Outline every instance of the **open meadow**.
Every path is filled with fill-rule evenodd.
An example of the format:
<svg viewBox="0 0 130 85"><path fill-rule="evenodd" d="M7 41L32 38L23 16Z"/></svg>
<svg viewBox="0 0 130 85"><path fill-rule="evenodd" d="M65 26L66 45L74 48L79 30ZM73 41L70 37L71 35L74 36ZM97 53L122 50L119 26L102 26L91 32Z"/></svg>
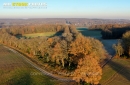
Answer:
<svg viewBox="0 0 130 85"><path fill-rule="evenodd" d="M128 59L113 59L103 68L103 73L101 81L100 79L100 84L103 85L130 85L130 60Z"/></svg>
<svg viewBox="0 0 130 85"><path fill-rule="evenodd" d="M100 39L102 37L101 32L102 31L94 30L88 30L87 28L83 27L78 27L77 30L83 34L85 36L93 37L96 38Z"/></svg>
<svg viewBox="0 0 130 85"><path fill-rule="evenodd" d="M35 33L27 34L23 34L22 37L31 38L43 36L48 37L54 36L58 36L62 34L62 32L46 32L42 33Z"/></svg>
<svg viewBox="0 0 130 85"><path fill-rule="evenodd" d="M47 37L58 36L62 35L62 32L45 32L43 33L33 33L20 35L16 36L16 37L20 38L21 37L31 38L44 36ZM91 30L86 29L88 28L82 27L77 27L77 30L80 32L85 36L93 37L99 39L101 39L102 35L101 36L101 31Z"/></svg>

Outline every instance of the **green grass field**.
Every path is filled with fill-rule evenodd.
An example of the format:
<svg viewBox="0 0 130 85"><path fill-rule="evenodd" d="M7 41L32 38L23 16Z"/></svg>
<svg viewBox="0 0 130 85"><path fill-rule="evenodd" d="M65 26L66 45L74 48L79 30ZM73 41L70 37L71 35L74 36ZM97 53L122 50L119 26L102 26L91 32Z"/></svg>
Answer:
<svg viewBox="0 0 130 85"><path fill-rule="evenodd" d="M101 36L101 31L92 30L88 30L88 29L83 27L80 27L76 29L84 35L84 36L88 36L96 38L101 38L102 34Z"/></svg>
<svg viewBox="0 0 130 85"><path fill-rule="evenodd" d="M46 32L44 33L36 33L28 34L24 34L21 36L28 38L38 37L43 36L49 37L57 35L57 36L61 35L61 32L55 33L57 32Z"/></svg>
<svg viewBox="0 0 130 85"><path fill-rule="evenodd" d="M31 66L30 64L26 63L26 61L18 55L9 50L5 48L1 45L0 46L0 85L66 85L66 83L65 82L61 82L59 81L44 75L39 71Z"/></svg>
<svg viewBox="0 0 130 85"><path fill-rule="evenodd" d="M34 33L28 34L24 34L21 36L17 36L18 38L21 37L31 38L43 36L49 37L57 35L58 36L62 34L62 32L45 32L43 33ZM89 30L88 29L83 27L80 27L76 29L84 35L84 36L88 36L96 38L101 38L101 31Z"/></svg>
<svg viewBox="0 0 130 85"><path fill-rule="evenodd" d="M130 85L130 60L122 59L114 59L108 63L103 69L103 75L101 81L100 80L101 85Z"/></svg>
<svg viewBox="0 0 130 85"><path fill-rule="evenodd" d="M47 32L43 33L37 33L27 34L21 35L28 38L30 37L34 37L43 36L52 36L56 33L54 32Z"/></svg>

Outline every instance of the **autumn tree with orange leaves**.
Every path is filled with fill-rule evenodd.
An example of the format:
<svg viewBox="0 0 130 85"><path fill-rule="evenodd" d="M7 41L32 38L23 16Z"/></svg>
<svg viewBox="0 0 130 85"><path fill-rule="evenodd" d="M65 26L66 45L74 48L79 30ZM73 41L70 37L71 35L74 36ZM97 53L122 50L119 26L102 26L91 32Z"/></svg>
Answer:
<svg viewBox="0 0 130 85"><path fill-rule="evenodd" d="M81 35L75 40L75 41L71 43L69 51L70 51L70 54L74 55L72 56L73 62L77 63L77 67L74 72L73 79L77 81L78 82L85 82L93 84L98 84L100 79L101 79L102 71L102 70L99 64L100 60L104 58L102 57L105 57L105 51L103 47L102 43L97 40L96 39L87 37L87 38Z"/></svg>
<svg viewBox="0 0 130 85"><path fill-rule="evenodd" d="M100 79L101 79L102 73L102 69L98 63L96 59L91 56L84 56L86 57L82 58L78 61L78 65L76 70L74 71L73 80L76 80L76 82L86 82L92 84L98 84Z"/></svg>

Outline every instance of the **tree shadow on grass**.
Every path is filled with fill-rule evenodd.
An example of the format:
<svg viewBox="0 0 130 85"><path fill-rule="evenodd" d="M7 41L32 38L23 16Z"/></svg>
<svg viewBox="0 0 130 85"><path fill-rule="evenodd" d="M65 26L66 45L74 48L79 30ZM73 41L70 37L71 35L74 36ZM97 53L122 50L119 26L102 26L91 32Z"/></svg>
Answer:
<svg viewBox="0 0 130 85"><path fill-rule="evenodd" d="M60 32L56 32L53 36L61 36L63 32L64 31L58 31Z"/></svg>
<svg viewBox="0 0 130 85"><path fill-rule="evenodd" d="M30 72L25 70L21 71L18 70L18 72L15 72L17 73L13 75L11 79L8 83L8 85L31 85L31 80L32 82L30 74L28 73Z"/></svg>
<svg viewBox="0 0 130 85"><path fill-rule="evenodd" d="M123 66L122 64L112 61L111 60L108 64L111 68L117 72L117 73L125 78L130 81L130 68L126 66Z"/></svg>

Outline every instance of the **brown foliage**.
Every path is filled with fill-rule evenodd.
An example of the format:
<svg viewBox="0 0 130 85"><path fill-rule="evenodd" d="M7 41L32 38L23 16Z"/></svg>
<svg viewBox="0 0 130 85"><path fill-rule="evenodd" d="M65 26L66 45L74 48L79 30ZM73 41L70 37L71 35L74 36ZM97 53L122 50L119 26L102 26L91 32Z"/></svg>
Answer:
<svg viewBox="0 0 130 85"><path fill-rule="evenodd" d="M70 44L70 49L69 50L70 54L74 54L72 55L77 56L83 55L83 56L87 55L91 55L93 57L97 60L99 61L100 60L105 58L104 54L105 56L105 51L103 47L103 44L99 41L93 38L81 36L77 37L75 41Z"/></svg>
<svg viewBox="0 0 130 85"><path fill-rule="evenodd" d="M75 69L74 73L73 77L74 75L73 79L77 81L77 82L84 81L88 83L94 84L98 84L100 79L101 79L102 71L102 69L98 63L98 61L94 58L91 56L85 56L85 57L80 59L78 62L78 66L76 70Z"/></svg>

